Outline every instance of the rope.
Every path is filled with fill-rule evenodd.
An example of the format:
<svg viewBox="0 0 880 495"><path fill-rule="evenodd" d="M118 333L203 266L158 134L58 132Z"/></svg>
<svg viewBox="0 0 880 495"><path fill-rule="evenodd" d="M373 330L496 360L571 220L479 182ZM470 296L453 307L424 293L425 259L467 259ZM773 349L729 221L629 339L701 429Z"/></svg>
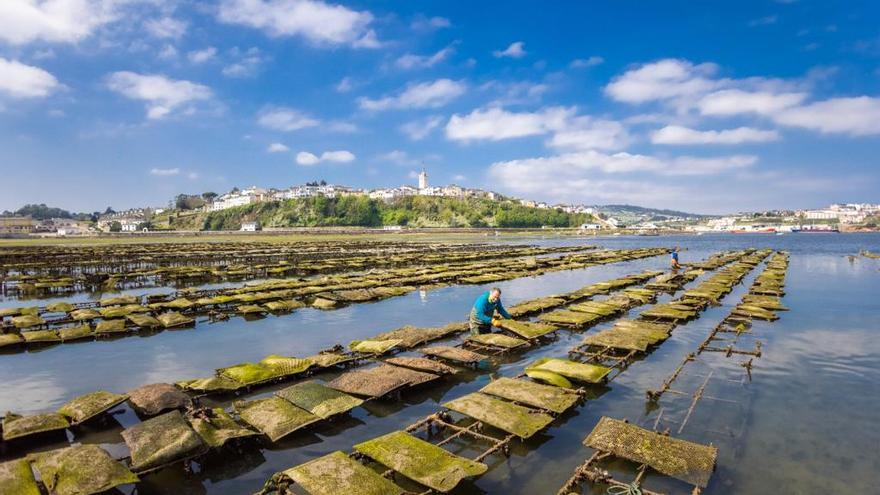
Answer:
<svg viewBox="0 0 880 495"><path fill-rule="evenodd" d="M637 481L630 484L626 484L609 486L605 493L608 495L643 495Z"/></svg>

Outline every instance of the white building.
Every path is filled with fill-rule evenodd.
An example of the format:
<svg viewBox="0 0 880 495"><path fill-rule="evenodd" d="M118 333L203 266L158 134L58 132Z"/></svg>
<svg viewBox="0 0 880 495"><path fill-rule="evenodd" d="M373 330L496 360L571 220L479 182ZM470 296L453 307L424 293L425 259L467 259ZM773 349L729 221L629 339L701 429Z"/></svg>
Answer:
<svg viewBox="0 0 880 495"><path fill-rule="evenodd" d="M255 232L261 230L261 228L258 222L243 222L240 227L240 231L251 232Z"/></svg>
<svg viewBox="0 0 880 495"><path fill-rule="evenodd" d="M418 186L419 190L427 189L429 187L428 182L428 175L425 169L422 169L422 170L418 177Z"/></svg>

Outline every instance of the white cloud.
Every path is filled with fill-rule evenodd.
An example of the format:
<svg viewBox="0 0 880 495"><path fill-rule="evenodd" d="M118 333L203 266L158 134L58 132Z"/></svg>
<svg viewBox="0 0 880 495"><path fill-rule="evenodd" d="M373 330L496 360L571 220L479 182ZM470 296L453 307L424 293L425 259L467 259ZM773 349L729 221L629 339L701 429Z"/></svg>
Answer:
<svg viewBox="0 0 880 495"><path fill-rule="evenodd" d="M408 53L400 57L395 61L395 65L399 68L404 69L429 68L444 60L455 51L451 45L442 49L431 55L417 55Z"/></svg>
<svg viewBox="0 0 880 495"><path fill-rule="evenodd" d="M240 51L237 47L230 50L231 56L237 58L234 62L221 69L224 76L236 78L243 78L255 76L264 60L259 48L253 47L245 51Z"/></svg>
<svg viewBox="0 0 880 495"><path fill-rule="evenodd" d="M345 163L353 161L356 158L354 154L348 151L344 150L337 151L327 151L321 154L321 161L329 161L341 163Z"/></svg>
<svg viewBox="0 0 880 495"><path fill-rule="evenodd" d="M362 98L358 100L361 109L370 110L428 108L437 108L443 106L462 95L466 89L465 83L444 78L433 81L409 85L406 89L396 96L389 96L378 99Z"/></svg>
<svg viewBox="0 0 880 495"><path fill-rule="evenodd" d="M50 73L40 68L24 64L14 60L10 60L0 57L0 93L13 98L36 98L45 97L62 87L57 79Z"/></svg>
<svg viewBox="0 0 880 495"><path fill-rule="evenodd" d="M426 31L451 27L451 22L446 18L437 16L428 18L420 14L411 24L411 28L415 30Z"/></svg>
<svg viewBox="0 0 880 495"><path fill-rule="evenodd" d="M497 50L493 51L493 56L497 58L501 58L505 57L510 58L520 58L524 57L527 53L524 49L524 42L520 41L517 41L510 44L506 49L502 50Z"/></svg>
<svg viewBox="0 0 880 495"><path fill-rule="evenodd" d="M190 172L187 174L187 178L191 180L196 180L200 177L198 173L196 172Z"/></svg>
<svg viewBox="0 0 880 495"><path fill-rule="evenodd" d="M311 153L302 151L296 154L296 160L297 164L305 166L309 166L314 165L319 163L320 159L315 155Z"/></svg>
<svg viewBox="0 0 880 495"><path fill-rule="evenodd" d="M644 204L647 197L654 202L680 199L688 194L682 187L665 185L662 181L619 180L607 176L634 173L648 173L660 176L709 175L738 170L749 167L758 160L753 156L739 155L712 158L682 157L663 159L652 156L625 153L607 154L594 151L586 151L545 157L497 162L491 165L488 172L489 178L501 188L529 197L541 197L558 201L589 202L597 200L632 201Z"/></svg>
<svg viewBox="0 0 880 495"><path fill-rule="evenodd" d="M152 119L159 119L166 116L179 107L197 101L211 99L212 91L206 86L184 80L173 80L161 75L148 75L125 71L111 73L107 78L107 87L112 90L130 99L145 101L147 105L147 118Z"/></svg>
<svg viewBox="0 0 880 495"><path fill-rule="evenodd" d="M405 151L397 150L393 150L389 152L378 156L377 159L393 163L397 165L406 166L414 166L418 164L417 160L410 157Z"/></svg>
<svg viewBox="0 0 880 495"><path fill-rule="evenodd" d="M614 100L629 103L642 103L650 101L689 98L705 93L719 86L719 81L710 78L718 70L716 65L707 63L695 65L688 61L675 59L665 59L656 62L645 64L637 68L632 69L617 77L604 88L605 93Z"/></svg>
<svg viewBox="0 0 880 495"><path fill-rule="evenodd" d="M74 43L90 36L96 28L116 19L122 2L115 0L49 0L45 1L25 0L1 0L0 5L0 38L14 44L24 44L36 41Z"/></svg>
<svg viewBox="0 0 880 495"><path fill-rule="evenodd" d="M497 106L485 109L477 109L466 115L453 114L446 127L446 137L451 140L464 141L488 140L493 141L541 135L552 133L552 137L547 141L547 145L557 149L572 150L606 149L611 150L621 149L631 141L626 129L620 122L577 115L577 109L573 107L549 107L533 112L511 112Z"/></svg>
<svg viewBox="0 0 880 495"><path fill-rule="evenodd" d="M353 89L353 83L350 77L345 77L336 84L335 88L337 92L342 93L347 93Z"/></svg>
<svg viewBox="0 0 880 495"><path fill-rule="evenodd" d="M153 168L150 170L150 174L156 176L176 176L180 174L180 168L169 168L165 169L159 168Z"/></svg>
<svg viewBox="0 0 880 495"><path fill-rule="evenodd" d="M802 92L788 92L776 93L768 91L745 91L737 89L729 89L711 93L700 99L697 105L701 115L730 115L746 113L755 113L761 115L770 115L778 112L783 109L800 104L808 95Z"/></svg>
<svg viewBox="0 0 880 495"><path fill-rule="evenodd" d="M692 144L737 144L751 142L765 142L779 140L779 133L774 130L764 130L746 127L718 131L714 130L702 131L676 125L670 125L651 133L651 142L655 144L683 145Z"/></svg>
<svg viewBox="0 0 880 495"><path fill-rule="evenodd" d="M550 88L547 84L527 81L504 82L495 80L491 80L481 85L479 89L492 95L495 98L486 106L499 106L520 105L538 102L542 97Z"/></svg>
<svg viewBox="0 0 880 495"><path fill-rule="evenodd" d="M272 143L267 147L267 152L272 153L281 153L285 152L290 151L289 147L281 143Z"/></svg>
<svg viewBox="0 0 880 495"><path fill-rule="evenodd" d="M297 153L296 158L297 165L309 166L316 165L322 162L347 163L355 160L356 156L348 150L338 150L336 151L325 151L319 157L312 153L303 151Z"/></svg>
<svg viewBox="0 0 880 495"><path fill-rule="evenodd" d="M199 50L190 51L187 55L188 59L193 63L200 64L198 63L203 63L215 57L217 53L217 49L212 46Z"/></svg>
<svg viewBox="0 0 880 495"><path fill-rule="evenodd" d="M321 122L295 109L284 107L270 107L262 111L258 117L258 124L266 128L287 132L317 126Z"/></svg>
<svg viewBox="0 0 880 495"><path fill-rule="evenodd" d="M180 39L186 32L188 25L185 21L178 20L171 17L163 17L158 19L152 19L147 21L144 26L148 33L157 38L166 39Z"/></svg>
<svg viewBox="0 0 880 495"><path fill-rule="evenodd" d="M599 65L605 62L603 57L597 56L592 56L587 59L576 59L572 61L568 66L573 69L582 68L587 68Z"/></svg>
<svg viewBox="0 0 880 495"><path fill-rule="evenodd" d="M563 107L550 107L537 112L510 112L498 107L484 109L477 109L466 115L453 114L446 126L446 138L453 140L462 141L485 140L495 141L544 134L551 131L564 129L567 121L574 116L576 109Z"/></svg>
<svg viewBox="0 0 880 495"><path fill-rule="evenodd" d="M818 131L822 133L838 133L856 136L876 135L880 134L880 98L861 96L848 98L834 98L797 107L787 108L772 116L773 120L780 124L804 128Z"/></svg>
<svg viewBox="0 0 880 495"><path fill-rule="evenodd" d="M218 11L218 19L224 23L244 25L265 31L269 35L275 37L300 36L317 45L347 45L358 48L373 48L379 46L375 32L369 28L373 18L372 14L366 11L359 12L337 4L331 4L318 0L223 0Z"/></svg>
<svg viewBox="0 0 880 495"><path fill-rule="evenodd" d="M425 138L443 123L443 117L438 115L430 116L423 119L408 122L400 126L400 130L406 134L411 140L418 141Z"/></svg>
<svg viewBox="0 0 880 495"><path fill-rule="evenodd" d="M562 129L557 131L547 143L550 147L569 150L585 150L598 149L613 150L622 149L630 143L630 137L626 129L620 122L586 117L579 117L574 119Z"/></svg>
<svg viewBox="0 0 880 495"><path fill-rule="evenodd" d="M164 46L162 50L157 54L157 57L164 60L168 60L176 58L178 55L178 50L172 45L169 44Z"/></svg>
<svg viewBox="0 0 880 495"><path fill-rule="evenodd" d="M748 22L748 26L751 27L761 26L775 24L778 19L778 15L771 15L751 20Z"/></svg>
<svg viewBox="0 0 880 495"><path fill-rule="evenodd" d="M340 133L355 133L359 131L359 129L357 125L350 122L342 121L331 121L326 123L325 128L330 131Z"/></svg>

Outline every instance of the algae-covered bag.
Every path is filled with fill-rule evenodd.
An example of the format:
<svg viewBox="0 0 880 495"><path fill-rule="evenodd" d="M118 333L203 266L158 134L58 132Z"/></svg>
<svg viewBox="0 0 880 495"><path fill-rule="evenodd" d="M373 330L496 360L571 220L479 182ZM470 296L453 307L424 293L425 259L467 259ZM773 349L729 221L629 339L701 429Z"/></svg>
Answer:
<svg viewBox="0 0 880 495"><path fill-rule="evenodd" d="M91 495L105 492L117 486L139 482L139 478L117 461L113 460L107 452L95 445L79 445L41 453L29 455L38 471L43 482L52 495Z"/></svg>
<svg viewBox="0 0 880 495"><path fill-rule="evenodd" d="M0 463L0 493L14 495L42 495L34 477L29 462L25 459L18 459L16 460Z"/></svg>
<svg viewBox="0 0 880 495"><path fill-rule="evenodd" d="M80 396L68 402L61 407L58 412L66 417L74 424L80 423L89 419L119 404L127 399L126 395L112 393L104 391L98 391Z"/></svg>
<svg viewBox="0 0 880 495"><path fill-rule="evenodd" d="M532 378L551 385L564 388L573 388L572 383L564 377L556 373L549 371L532 369L526 371L526 375Z"/></svg>
<svg viewBox="0 0 880 495"><path fill-rule="evenodd" d="M201 453L206 448L200 437L184 419L180 411L172 411L137 424L123 431L122 436L131 451L132 469L137 472L144 471L163 466L174 461L182 460Z"/></svg>
<svg viewBox="0 0 880 495"><path fill-rule="evenodd" d="M382 354L401 344L403 340L397 339L390 339L388 340L382 340L378 341L370 340L357 340L350 342L349 347L354 351L369 354Z"/></svg>

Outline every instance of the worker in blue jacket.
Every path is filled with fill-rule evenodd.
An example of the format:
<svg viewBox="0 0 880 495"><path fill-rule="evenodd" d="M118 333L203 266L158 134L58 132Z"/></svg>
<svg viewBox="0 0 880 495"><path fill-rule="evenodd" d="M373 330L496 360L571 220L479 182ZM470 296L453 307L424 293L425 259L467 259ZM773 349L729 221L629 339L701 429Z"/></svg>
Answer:
<svg viewBox="0 0 880 495"><path fill-rule="evenodd" d="M490 332L492 326L497 326L499 321L495 317L496 310L503 318L512 318L510 314L506 311L501 302L501 290L496 287L478 297L475 302L469 316L469 322L471 334L475 335Z"/></svg>

